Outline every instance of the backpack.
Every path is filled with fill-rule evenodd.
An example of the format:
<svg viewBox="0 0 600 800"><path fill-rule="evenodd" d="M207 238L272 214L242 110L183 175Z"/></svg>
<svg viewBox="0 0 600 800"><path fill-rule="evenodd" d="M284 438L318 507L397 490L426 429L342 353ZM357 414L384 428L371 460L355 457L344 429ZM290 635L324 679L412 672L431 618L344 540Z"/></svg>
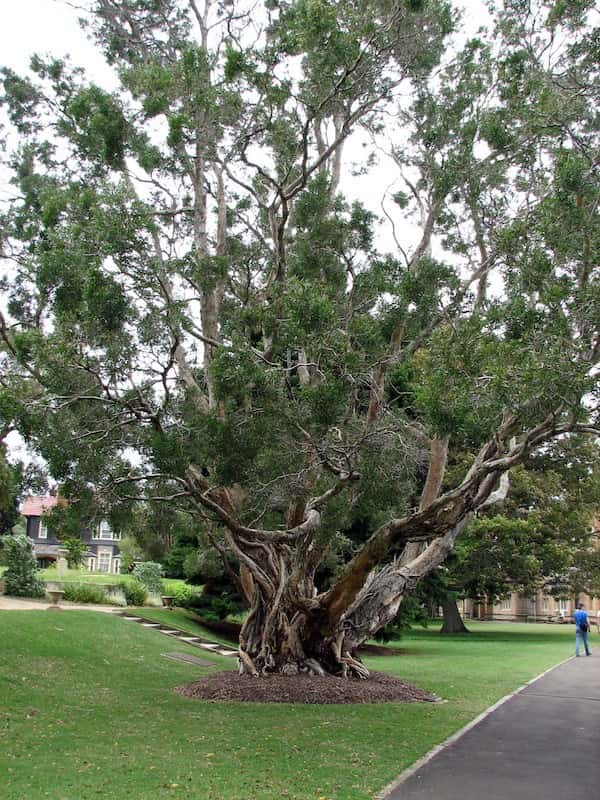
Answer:
<svg viewBox="0 0 600 800"><path fill-rule="evenodd" d="M589 626L588 622L582 622L579 627L580 627L580 631L583 633L587 633L589 630Z"/></svg>

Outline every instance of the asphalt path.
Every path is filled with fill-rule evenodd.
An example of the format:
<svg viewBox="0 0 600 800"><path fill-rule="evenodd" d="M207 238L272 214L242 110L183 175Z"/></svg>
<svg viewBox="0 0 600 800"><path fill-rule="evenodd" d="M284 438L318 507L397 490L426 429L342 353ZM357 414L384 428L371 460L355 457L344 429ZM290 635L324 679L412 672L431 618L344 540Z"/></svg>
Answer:
<svg viewBox="0 0 600 800"><path fill-rule="evenodd" d="M385 796L386 800L572 800L600 798L600 637L593 632L590 636L591 656L574 657L555 668L510 698L405 778Z"/></svg>

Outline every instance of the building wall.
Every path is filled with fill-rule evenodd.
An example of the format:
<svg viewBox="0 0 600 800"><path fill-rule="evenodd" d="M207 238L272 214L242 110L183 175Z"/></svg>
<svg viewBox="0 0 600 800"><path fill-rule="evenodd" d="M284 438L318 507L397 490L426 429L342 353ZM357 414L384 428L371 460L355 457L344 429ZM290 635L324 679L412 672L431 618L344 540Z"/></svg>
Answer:
<svg viewBox="0 0 600 800"><path fill-rule="evenodd" d="M466 599L458 602L459 611L464 618L482 619L499 621L550 622L571 621L577 603L574 598L560 600L540 592L533 598L528 598L513 592L505 601L493 604ZM581 594L577 601L583 603L586 609L592 618L596 618L600 609L600 597L591 597Z"/></svg>
<svg viewBox="0 0 600 800"><path fill-rule="evenodd" d="M47 538L40 538L41 518L37 517L31 516L26 518L27 522L26 531L27 535L33 540L34 544L36 543L52 545L56 545L59 543L57 539L50 528L47 528Z"/></svg>

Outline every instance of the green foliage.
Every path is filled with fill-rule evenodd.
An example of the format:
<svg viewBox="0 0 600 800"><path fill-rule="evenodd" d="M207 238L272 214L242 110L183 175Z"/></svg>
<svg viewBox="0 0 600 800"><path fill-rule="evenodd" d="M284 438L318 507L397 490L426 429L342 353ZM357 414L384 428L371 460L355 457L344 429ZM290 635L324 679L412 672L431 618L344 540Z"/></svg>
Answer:
<svg viewBox="0 0 600 800"><path fill-rule="evenodd" d="M13 596L28 597L44 597L43 585L37 576L37 563L34 555L31 541L26 535L18 534L5 537L3 543L3 558L7 568L3 577L5 594Z"/></svg>
<svg viewBox="0 0 600 800"><path fill-rule="evenodd" d="M161 580L163 573L163 568L161 564L154 562L148 561L136 564L132 572L133 576L149 593L160 594L162 590L162 585Z"/></svg>
<svg viewBox="0 0 600 800"><path fill-rule="evenodd" d="M221 621L238 614L243 610L244 606L238 593L232 585L230 581L225 578L218 579L216 578L205 582L202 592L188 600L187 608L192 608L208 621Z"/></svg>
<svg viewBox="0 0 600 800"><path fill-rule="evenodd" d="M85 546L82 540L78 537L76 538L69 538L63 541L63 545L68 550L67 559L68 565L70 569L77 569L83 564L83 554L85 550Z"/></svg>
<svg viewBox="0 0 600 800"><path fill-rule="evenodd" d="M164 583L165 594L168 594L174 597L173 605L175 606L185 608L190 608L194 606L198 591L192 586L178 584L175 588L170 588L166 580Z"/></svg>
<svg viewBox="0 0 600 800"><path fill-rule="evenodd" d="M472 521L464 535L459 539L450 560L438 573L448 587L467 597L498 599L514 590L529 595L542 588L558 597L576 595L580 592L594 593L600 577L595 557L592 522L600 501L600 475L598 471L598 449L593 443L578 438L553 444L522 467L512 470L510 492L501 509L491 507L489 512Z"/></svg>
<svg viewBox="0 0 600 800"><path fill-rule="evenodd" d="M92 584L69 582L65 582L63 585L64 599L72 602L84 604L104 604L111 603L104 590L99 587Z"/></svg>
<svg viewBox="0 0 600 800"><path fill-rule="evenodd" d="M232 573L230 564L230 571L226 570L221 557L215 550L204 545L193 554L189 555L184 564L184 570L188 580L195 583L202 584L202 592L190 592L190 598L185 599L185 607L194 608L204 617L208 620L224 620L229 616L238 614L243 610L244 606L237 587L231 578Z"/></svg>
<svg viewBox="0 0 600 800"><path fill-rule="evenodd" d="M75 141L82 152L97 163L111 167L120 166L126 154L126 141L128 130L128 123L118 100L94 85L80 90L66 105L67 118L62 122L64 132Z"/></svg>
<svg viewBox="0 0 600 800"><path fill-rule="evenodd" d="M123 538L119 544L119 548L121 557L121 572L128 573L134 569L135 562L144 560L144 552L137 542L134 537L128 535Z"/></svg>
<svg viewBox="0 0 600 800"><path fill-rule="evenodd" d="M148 596L148 591L145 586L137 580L119 583L117 585L122 591L125 597L127 605L134 606L144 606Z"/></svg>
<svg viewBox="0 0 600 800"><path fill-rule="evenodd" d="M0 442L0 537L11 531L18 520L19 516L18 505L18 493L21 475L20 470L14 467L6 461L3 445Z"/></svg>

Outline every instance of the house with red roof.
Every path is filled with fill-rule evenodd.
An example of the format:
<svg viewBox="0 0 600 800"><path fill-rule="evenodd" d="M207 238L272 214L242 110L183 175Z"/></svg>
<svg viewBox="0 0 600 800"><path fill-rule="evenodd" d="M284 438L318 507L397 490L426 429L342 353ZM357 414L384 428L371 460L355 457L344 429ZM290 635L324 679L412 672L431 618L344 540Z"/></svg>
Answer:
<svg viewBox="0 0 600 800"><path fill-rule="evenodd" d="M58 506L67 503L64 499L54 495L46 496L29 496L24 499L21 511L26 520L26 533L32 541L34 553L41 569L47 567L57 561L61 544L55 533L48 518L49 513ZM119 573L121 559L119 545L122 533L113 530L108 520L99 520L82 529L79 535L86 547L83 557L83 563L91 571L110 573Z"/></svg>

